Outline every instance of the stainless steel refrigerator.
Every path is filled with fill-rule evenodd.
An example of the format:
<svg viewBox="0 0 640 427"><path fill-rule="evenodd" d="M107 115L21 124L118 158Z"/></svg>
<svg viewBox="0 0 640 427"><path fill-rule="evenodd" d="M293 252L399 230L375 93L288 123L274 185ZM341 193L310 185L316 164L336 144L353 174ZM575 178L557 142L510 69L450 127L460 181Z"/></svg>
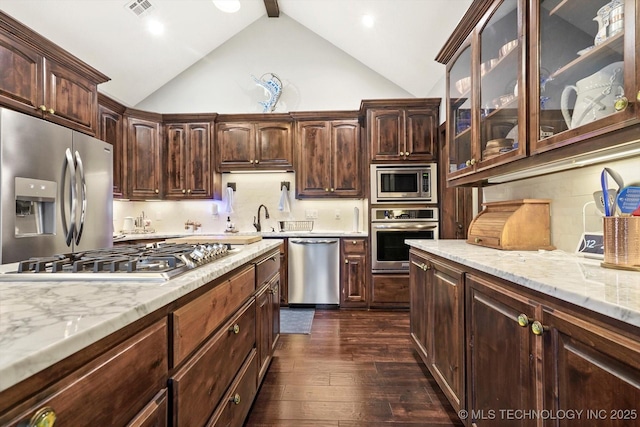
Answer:
<svg viewBox="0 0 640 427"><path fill-rule="evenodd" d="M3 264L35 257L41 257L112 246L113 225L112 200L113 162L111 145L92 137L46 121L0 107L0 186L1 206L0 215L1 259Z"/></svg>

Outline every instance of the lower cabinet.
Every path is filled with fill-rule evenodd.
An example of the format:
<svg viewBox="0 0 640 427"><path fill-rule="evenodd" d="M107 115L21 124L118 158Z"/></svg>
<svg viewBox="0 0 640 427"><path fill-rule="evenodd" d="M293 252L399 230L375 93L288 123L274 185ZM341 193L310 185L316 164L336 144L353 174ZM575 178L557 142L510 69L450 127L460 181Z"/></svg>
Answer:
<svg viewBox="0 0 640 427"><path fill-rule="evenodd" d="M372 274L371 283L371 289L370 308L395 308L408 309L410 296L409 285L409 276L406 274Z"/></svg>
<svg viewBox="0 0 640 427"><path fill-rule="evenodd" d="M164 427L168 425L168 412L167 393L167 389L165 388L155 396L153 400L139 413L137 417L130 422L126 427Z"/></svg>
<svg viewBox="0 0 640 427"><path fill-rule="evenodd" d="M367 284L368 272L367 239L359 238L353 239L343 238L341 241L341 271L340 280L341 284L340 295L340 306L344 308L367 308Z"/></svg>
<svg viewBox="0 0 640 427"><path fill-rule="evenodd" d="M7 413L0 415L0 426L21 426L38 425L30 422L38 420L54 420L56 425L67 426L97 425L122 426L129 424L142 426L150 424L144 420L160 419L164 410L166 420L166 402L163 398L167 380L168 365L167 332L167 321L163 319L131 337L55 384L47 390L40 391L38 395L48 395L44 400L30 400Z"/></svg>
<svg viewBox="0 0 640 427"><path fill-rule="evenodd" d="M582 425L627 427L640 424L640 333L636 327L605 317L504 280L412 248L410 258L410 332L414 347L456 411L465 410L468 415L462 421L468 426L567 426Z"/></svg>

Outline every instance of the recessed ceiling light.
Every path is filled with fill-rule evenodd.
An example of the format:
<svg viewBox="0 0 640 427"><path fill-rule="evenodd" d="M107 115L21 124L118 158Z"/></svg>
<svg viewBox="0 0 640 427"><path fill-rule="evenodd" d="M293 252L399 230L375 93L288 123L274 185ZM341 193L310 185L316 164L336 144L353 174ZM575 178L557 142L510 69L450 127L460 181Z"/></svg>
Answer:
<svg viewBox="0 0 640 427"><path fill-rule="evenodd" d="M212 0L215 6L222 11L228 13L234 13L240 10L241 5L239 0Z"/></svg>
<svg viewBox="0 0 640 427"><path fill-rule="evenodd" d="M367 14L362 16L362 23L365 27L370 28L371 28L374 26L375 20L373 16Z"/></svg>
<svg viewBox="0 0 640 427"><path fill-rule="evenodd" d="M154 19L149 19L147 23L147 28L150 33L154 35L162 35L164 32L164 26L161 22Z"/></svg>

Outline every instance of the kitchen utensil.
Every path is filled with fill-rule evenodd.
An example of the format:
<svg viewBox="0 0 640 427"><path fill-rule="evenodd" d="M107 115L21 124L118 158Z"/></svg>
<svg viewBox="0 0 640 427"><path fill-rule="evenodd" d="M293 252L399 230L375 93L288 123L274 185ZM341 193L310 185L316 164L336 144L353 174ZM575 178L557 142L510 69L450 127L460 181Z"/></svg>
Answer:
<svg viewBox="0 0 640 427"><path fill-rule="evenodd" d="M615 201L621 188L623 188L624 184L622 178L618 173L611 169L606 166L601 173L601 180L602 194L608 194L608 185L607 176L611 176L614 180L618 186L618 189L615 191L613 201L612 203L609 197L603 197L603 203L605 216L612 216L615 212L616 208Z"/></svg>
<svg viewBox="0 0 640 427"><path fill-rule="evenodd" d="M623 76L624 62L620 61L610 64L593 74L579 81L575 85L568 85L562 90L560 102L562 115L569 129L578 127L614 113L616 99L624 93L624 80ZM572 91L576 93L576 98L572 113L570 113L569 100Z"/></svg>
<svg viewBox="0 0 640 427"><path fill-rule="evenodd" d="M640 205L637 209L632 212L632 216L640 216Z"/></svg>
<svg viewBox="0 0 640 427"><path fill-rule="evenodd" d="M617 196L616 200L616 204L618 208L622 214L627 214L631 213L639 207L640 207L640 187L636 186L627 186L622 189Z"/></svg>
<svg viewBox="0 0 640 427"><path fill-rule="evenodd" d="M594 202L596 206L601 213L605 214L603 191L597 191L593 193ZM616 192L613 188L608 191L608 200L609 206L614 206L616 199Z"/></svg>

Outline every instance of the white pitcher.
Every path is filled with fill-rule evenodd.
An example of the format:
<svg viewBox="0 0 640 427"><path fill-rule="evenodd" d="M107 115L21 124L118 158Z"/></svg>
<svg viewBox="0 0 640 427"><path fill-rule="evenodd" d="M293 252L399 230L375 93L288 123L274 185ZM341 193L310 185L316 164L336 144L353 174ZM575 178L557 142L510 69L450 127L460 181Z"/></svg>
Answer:
<svg viewBox="0 0 640 427"><path fill-rule="evenodd" d="M597 120L615 112L614 106L616 99L624 94L624 85L623 76L624 62L620 61L611 64L603 68L599 71L577 82L575 86L571 85L565 87L561 95L561 111L568 128L571 129ZM575 104L573 108L573 115L570 114L568 105L570 93L575 90L577 96Z"/></svg>

